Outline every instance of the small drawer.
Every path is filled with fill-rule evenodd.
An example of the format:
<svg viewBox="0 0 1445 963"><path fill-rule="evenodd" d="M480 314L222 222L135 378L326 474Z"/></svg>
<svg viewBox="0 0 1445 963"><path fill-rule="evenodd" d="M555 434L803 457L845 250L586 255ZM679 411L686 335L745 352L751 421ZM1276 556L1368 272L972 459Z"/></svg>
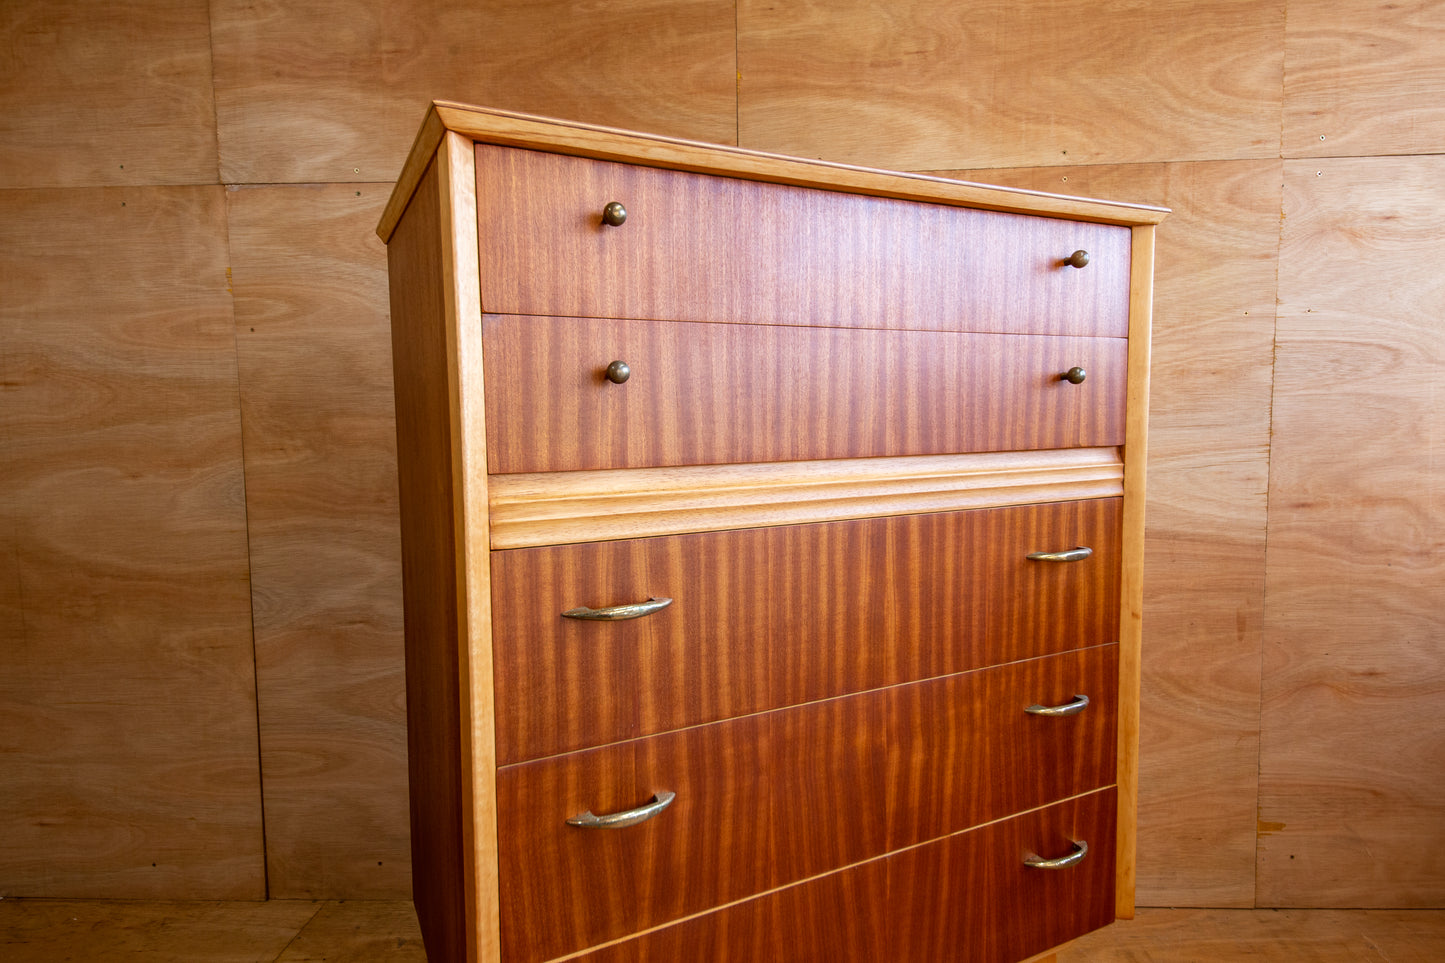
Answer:
<svg viewBox="0 0 1445 963"><path fill-rule="evenodd" d="M839 695L1118 641L1120 498L494 551L491 565L497 754L502 765ZM666 607L634 619L596 620L563 617L562 612L640 603L652 598L672 599ZM1030 553L1089 547L1090 557L1070 563L1028 559Z"/></svg>
<svg viewBox="0 0 1445 963"><path fill-rule="evenodd" d="M1123 444L1127 343L1124 339L999 335L487 315L484 320L484 366L489 472L539 472L1113 446ZM1064 375L1081 368L1083 383L1071 383ZM627 365L626 380L612 362Z"/></svg>
<svg viewBox="0 0 1445 963"><path fill-rule="evenodd" d="M891 959L935 963L1015 963L1108 924L1114 920L1116 848L1116 792L1110 788L909 850L887 858L889 906L896 909L888 935ZM1076 863L1055 868L1029 867L1024 859L1066 860L1079 854L1082 845L1086 849Z"/></svg>
<svg viewBox="0 0 1445 963"><path fill-rule="evenodd" d="M500 769L496 777L503 959L513 963L550 959L877 856L884 852L882 695L869 693ZM674 794L666 808L645 821L620 828L584 828L567 823L585 812L610 816L665 797Z"/></svg>
<svg viewBox="0 0 1445 963"><path fill-rule="evenodd" d="M1113 784L1116 778L1117 646L1112 644L888 689L889 731L897 734L897 743L890 747L888 774L889 850L898 849Z"/></svg>
<svg viewBox="0 0 1445 963"><path fill-rule="evenodd" d="M810 189L482 145L477 148L481 289L484 311L495 313L965 331L1123 337L1127 334L1131 240L1129 228ZM610 202L622 204L626 220L614 227L603 220ZM1090 255L1082 269L1065 263L1079 249Z"/></svg>

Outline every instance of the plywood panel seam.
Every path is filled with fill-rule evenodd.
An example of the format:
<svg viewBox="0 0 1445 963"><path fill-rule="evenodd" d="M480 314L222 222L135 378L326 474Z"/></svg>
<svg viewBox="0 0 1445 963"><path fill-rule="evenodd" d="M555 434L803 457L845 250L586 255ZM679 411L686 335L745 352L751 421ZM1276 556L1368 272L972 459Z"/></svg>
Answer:
<svg viewBox="0 0 1445 963"><path fill-rule="evenodd" d="M242 379L239 336L232 268L235 261L232 243L229 191L221 208L223 212L227 263L226 270L227 296L231 318L232 341L231 345L236 389L236 410L240 464L240 501L245 539L249 632L252 668L258 797L257 802L261 841L263 899L270 899L270 852L267 844L265 802L265 755L263 751L261 717L261 669L257 645L255 614L254 557L252 547L252 524L248 497L245 416L246 406L241 399L245 389Z"/></svg>
<svg viewBox="0 0 1445 963"><path fill-rule="evenodd" d="M290 950L301 938L306 929L321 913L328 901L316 900L313 905L313 911L297 928L291 938L274 958L272 963L284 960Z"/></svg>
<svg viewBox="0 0 1445 963"><path fill-rule="evenodd" d="M1270 521L1273 516L1269 507L1273 491L1273 439L1279 341L1278 337L1281 272L1280 265L1286 216L1284 208L1284 160L1281 156L1279 167L1279 213L1274 256L1274 289L1276 293L1271 335L1270 388L1266 438L1270 440L1265 449L1265 513L1262 537L1265 572L1268 572ZM1256 705L1255 780L1256 817L1254 866L1250 881L1251 893L1250 905L1259 908L1259 877L1262 833L1260 828L1264 820L1259 790L1263 782L1265 656L1268 643L1269 609L1268 578L1261 588L1260 616L1261 620L1258 673L1260 697Z"/></svg>

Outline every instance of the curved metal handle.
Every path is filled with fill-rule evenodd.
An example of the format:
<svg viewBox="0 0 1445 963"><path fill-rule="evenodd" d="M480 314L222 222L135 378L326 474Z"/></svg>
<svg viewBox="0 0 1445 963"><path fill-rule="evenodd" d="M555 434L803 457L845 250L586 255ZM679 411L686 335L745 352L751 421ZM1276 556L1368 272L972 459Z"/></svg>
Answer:
<svg viewBox="0 0 1445 963"><path fill-rule="evenodd" d="M1048 717L1062 717L1076 715L1083 711L1090 703L1089 696L1082 694L1076 694L1072 702L1057 706L1046 706L1035 704L1026 707L1024 711L1030 714Z"/></svg>
<svg viewBox="0 0 1445 963"><path fill-rule="evenodd" d="M1074 385L1082 384L1086 380L1087 374L1085 369L1078 366L1074 366L1061 374L1060 379Z"/></svg>
<svg viewBox="0 0 1445 963"><path fill-rule="evenodd" d="M614 227L621 226L627 220L627 211L622 203L615 201L611 201L604 206L602 217L603 223Z"/></svg>
<svg viewBox="0 0 1445 963"><path fill-rule="evenodd" d="M1053 562L1070 562L1081 561L1092 556L1092 548L1080 546L1069 550L1056 552L1039 552L1029 553L1026 557L1030 560Z"/></svg>
<svg viewBox="0 0 1445 963"><path fill-rule="evenodd" d="M1090 257L1087 251L1081 249L1074 252L1064 260L1063 264L1077 268L1083 268L1089 263Z"/></svg>
<svg viewBox="0 0 1445 963"><path fill-rule="evenodd" d="M579 620L614 621L634 619L653 613L669 606L672 602L672 598L659 598L653 597L644 602L615 606L599 609L584 607L573 608L561 613L562 617Z"/></svg>
<svg viewBox="0 0 1445 963"><path fill-rule="evenodd" d="M623 384L629 380L631 374L630 367L625 361L619 360L613 360L606 368L604 374L607 380L614 384Z"/></svg>
<svg viewBox="0 0 1445 963"><path fill-rule="evenodd" d="M1075 851L1069 855L1055 859L1045 859L1036 855L1025 856L1024 864L1032 868L1054 870L1069 868L1081 862L1086 856L1088 852L1088 844L1083 841L1073 841Z"/></svg>
<svg viewBox="0 0 1445 963"><path fill-rule="evenodd" d="M675 793L669 791L655 792L652 802L640 807L618 813L599 816L593 814L590 810L566 820L567 824L581 828L607 829L624 828L644 822L665 810L675 800Z"/></svg>

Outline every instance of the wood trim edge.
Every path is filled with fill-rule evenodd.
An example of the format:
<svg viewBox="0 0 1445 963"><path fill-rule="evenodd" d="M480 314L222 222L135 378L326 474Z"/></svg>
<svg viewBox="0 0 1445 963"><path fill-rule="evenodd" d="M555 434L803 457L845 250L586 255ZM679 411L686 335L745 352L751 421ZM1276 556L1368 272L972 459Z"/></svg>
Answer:
<svg viewBox="0 0 1445 963"><path fill-rule="evenodd" d="M467 919L467 963L495 963L500 960L499 876L495 800L496 755L491 645L490 555L474 539L487 530L487 486L476 184L473 147L467 139L448 132L437 145L444 259L443 266L448 352L448 386L451 408L455 541L457 557L458 668L461 744L465 904L470 910Z"/></svg>
<svg viewBox="0 0 1445 963"><path fill-rule="evenodd" d="M1160 223L1170 211L1161 207L1100 200L953 180L929 174L893 172L636 132L442 101L433 102L376 231L387 241L425 165L416 158L430 159L430 145L446 129L479 142L708 174L924 202L956 205L1013 213L1040 214L1128 226Z"/></svg>
<svg viewBox="0 0 1445 963"><path fill-rule="evenodd" d="M1150 354L1155 227L1149 225L1132 228L1131 286L1124 464L1118 709L1118 803L1116 885L1116 918L1133 919L1135 912L1139 742L1143 612L1143 572Z"/></svg>
<svg viewBox="0 0 1445 963"><path fill-rule="evenodd" d="M1123 494L1124 466L1116 447L1038 451L667 468L497 475L490 478L491 548L501 549L807 523L1119 496Z"/></svg>

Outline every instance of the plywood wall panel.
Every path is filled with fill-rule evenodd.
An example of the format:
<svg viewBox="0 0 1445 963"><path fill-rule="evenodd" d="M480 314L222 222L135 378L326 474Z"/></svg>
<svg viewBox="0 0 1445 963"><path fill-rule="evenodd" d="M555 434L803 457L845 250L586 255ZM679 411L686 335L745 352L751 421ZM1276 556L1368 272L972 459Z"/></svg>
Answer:
<svg viewBox="0 0 1445 963"><path fill-rule="evenodd" d="M120 5L75 0L6 0L0 11L0 188L121 185L197 184L216 183L217 154L212 93L208 5L206 0L150 0Z"/></svg>
<svg viewBox="0 0 1445 963"><path fill-rule="evenodd" d="M1253 906L1255 791L1258 761L1259 651L1262 619L1275 278L1281 162L1269 160L959 172L970 178L1030 188L1168 205L1175 212L1158 228L1146 531L1138 900L1142 905Z"/></svg>
<svg viewBox="0 0 1445 963"><path fill-rule="evenodd" d="M1280 260L1280 301L1264 660L1258 880L1260 905L1396 907L1445 906L1445 747L1439 721L1445 714L1445 404L1440 372L1445 371L1445 276L1431 268L1439 256L1439 212L1445 205L1445 157L1287 161L1285 218Z"/></svg>
<svg viewBox="0 0 1445 963"><path fill-rule="evenodd" d="M388 193L387 185L243 188L228 192L241 394L247 465L247 499L254 594L259 717L271 896L280 898L405 896L410 890L399 524L385 248L371 231Z"/></svg>
<svg viewBox="0 0 1445 963"><path fill-rule="evenodd" d="M483 4L446 0L401 4L378 0L314 0L303 5L269 0L217 0L212 4L216 90L222 177L226 183L390 181L396 177L430 100L446 99L729 144L735 140L734 6L727 0L627 0L602 5L584 0L504 0Z"/></svg>
<svg viewBox="0 0 1445 963"><path fill-rule="evenodd" d="M4 895L155 898L260 898L264 892L241 445L231 308L225 280L225 213L221 187L0 191L0 524L0 788L0 884Z"/></svg>
<svg viewBox="0 0 1445 963"><path fill-rule="evenodd" d="M1283 149L1286 157L1441 153L1445 148L1445 6L1433 0L1289 0L1285 48Z"/></svg>
<svg viewBox="0 0 1445 963"><path fill-rule="evenodd" d="M1169 0L1147 3L1113 0L1083 6L1064 0L992 0L962 4L948 0L854 0L781 4L765 0L738 0L739 143L746 147L888 168L917 169L1272 157L1278 155L1284 4L1281 0Z"/></svg>

